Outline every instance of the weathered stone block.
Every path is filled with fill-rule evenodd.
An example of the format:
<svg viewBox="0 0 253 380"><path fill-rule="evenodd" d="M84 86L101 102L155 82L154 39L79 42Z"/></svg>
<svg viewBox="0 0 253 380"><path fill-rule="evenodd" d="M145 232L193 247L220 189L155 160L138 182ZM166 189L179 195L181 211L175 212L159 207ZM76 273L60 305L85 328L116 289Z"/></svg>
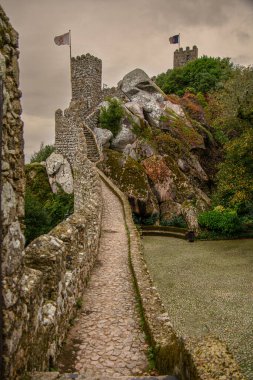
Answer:
<svg viewBox="0 0 253 380"><path fill-rule="evenodd" d="M59 283L61 282L64 271L65 273L66 261L66 249L64 243L59 239L53 236L47 235L42 235L33 241L27 248L25 252L25 262L26 266L33 269L40 270L43 274L45 286L43 292L46 299L50 300L54 300L57 298L58 290Z"/></svg>

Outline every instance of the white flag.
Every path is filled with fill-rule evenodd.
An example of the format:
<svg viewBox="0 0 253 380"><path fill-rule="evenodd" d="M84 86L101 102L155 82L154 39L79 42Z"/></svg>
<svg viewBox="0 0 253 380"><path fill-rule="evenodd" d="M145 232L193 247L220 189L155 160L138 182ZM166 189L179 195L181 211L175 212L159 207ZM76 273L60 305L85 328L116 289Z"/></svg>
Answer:
<svg viewBox="0 0 253 380"><path fill-rule="evenodd" d="M70 34L69 32L62 35L58 36L57 35L54 39L55 44L58 45L70 45Z"/></svg>

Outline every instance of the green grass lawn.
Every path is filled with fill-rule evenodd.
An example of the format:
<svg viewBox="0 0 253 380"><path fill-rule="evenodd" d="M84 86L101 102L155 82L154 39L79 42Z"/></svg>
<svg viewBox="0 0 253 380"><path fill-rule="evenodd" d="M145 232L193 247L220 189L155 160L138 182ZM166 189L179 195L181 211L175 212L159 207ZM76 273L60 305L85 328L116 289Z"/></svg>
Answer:
<svg viewBox="0 0 253 380"><path fill-rule="evenodd" d="M148 267L175 329L183 336L202 336L206 334L211 334L225 341L237 360L248 379L253 379L253 240L199 241L191 243L180 239L148 236L143 238L144 252Z"/></svg>

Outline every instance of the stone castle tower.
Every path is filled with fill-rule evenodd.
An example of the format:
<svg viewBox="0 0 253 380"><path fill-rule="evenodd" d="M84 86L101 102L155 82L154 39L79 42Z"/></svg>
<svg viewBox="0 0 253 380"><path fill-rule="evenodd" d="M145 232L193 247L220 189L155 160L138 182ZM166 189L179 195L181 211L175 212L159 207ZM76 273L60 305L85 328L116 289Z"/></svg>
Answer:
<svg viewBox="0 0 253 380"><path fill-rule="evenodd" d="M102 99L102 61L98 58L93 56L88 53L71 59L71 73L72 95L72 99L68 108L64 112L60 109L55 112L55 144L56 152L64 155L69 161L73 165L78 144L79 127L95 109Z"/></svg>
<svg viewBox="0 0 253 380"><path fill-rule="evenodd" d="M93 56L88 53L88 54L76 57L71 59L71 71L72 93L72 100L82 100L86 101L88 109L95 107L101 100L102 71L102 61L98 58Z"/></svg>
<svg viewBox="0 0 253 380"><path fill-rule="evenodd" d="M184 65L190 61L194 60L198 58L198 49L196 45L194 45L192 49L192 51L188 46L184 51L183 48L181 48L177 49L174 53L174 61L173 68L180 67Z"/></svg>

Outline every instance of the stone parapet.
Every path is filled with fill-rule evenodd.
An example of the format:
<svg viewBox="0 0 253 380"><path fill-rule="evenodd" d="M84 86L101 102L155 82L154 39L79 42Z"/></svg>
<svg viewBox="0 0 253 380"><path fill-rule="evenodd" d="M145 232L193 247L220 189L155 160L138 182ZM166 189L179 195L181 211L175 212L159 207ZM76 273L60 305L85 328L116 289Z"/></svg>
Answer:
<svg viewBox="0 0 253 380"><path fill-rule="evenodd" d="M26 268L22 280L22 303L25 311L22 315L23 326L16 355L19 359L13 362L13 378L18 377L26 371L40 370L45 371L54 366L56 359L71 322L75 316L85 287L96 258L100 233L100 226L101 210L96 210L97 215L87 215L75 213L54 228L49 234L38 237L25 249L25 260Z"/></svg>
<svg viewBox="0 0 253 380"><path fill-rule="evenodd" d="M10 371L11 379L19 378L26 371L47 370L54 365L61 346L71 322L75 316L85 287L97 256L101 226L102 208L102 197L101 182L94 166L87 158L84 138L81 132L74 168L75 213L58 225L47 234L39 237L30 243L25 250L23 273L20 283L22 291L18 292L22 307L17 315L22 325L18 331L18 335L12 336L10 340L10 346L16 343L14 352L17 359L12 361Z"/></svg>

